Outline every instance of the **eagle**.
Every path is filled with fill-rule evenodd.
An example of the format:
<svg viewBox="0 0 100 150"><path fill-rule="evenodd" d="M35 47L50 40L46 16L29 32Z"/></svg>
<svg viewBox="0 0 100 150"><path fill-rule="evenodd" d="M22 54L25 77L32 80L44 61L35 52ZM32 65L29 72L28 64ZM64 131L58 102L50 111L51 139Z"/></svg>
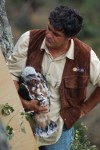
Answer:
<svg viewBox="0 0 100 150"><path fill-rule="evenodd" d="M48 105L49 107L49 111L48 113L42 113L38 114L33 111L29 111L30 115L32 119L31 118L32 125L32 129L34 134L41 137L48 137L55 132L57 128L57 124L54 121L50 120L50 115L49 117L50 107L50 99L51 93L50 93L48 85L46 80L43 74L38 72L36 72L35 68L31 66L26 66L21 75L19 81L19 86L18 93L23 99L28 101L33 100L37 100L40 106L44 107L44 106ZM26 109L25 111L27 111Z"/></svg>

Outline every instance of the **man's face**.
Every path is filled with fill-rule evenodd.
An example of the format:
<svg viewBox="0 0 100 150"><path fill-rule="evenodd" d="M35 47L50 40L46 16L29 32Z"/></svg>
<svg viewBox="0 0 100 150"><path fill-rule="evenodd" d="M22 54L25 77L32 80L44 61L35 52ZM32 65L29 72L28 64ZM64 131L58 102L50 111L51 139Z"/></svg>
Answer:
<svg viewBox="0 0 100 150"><path fill-rule="evenodd" d="M49 23L46 31L46 45L48 49L54 49L54 50L58 49L62 48L61 49L65 46L67 41L68 41L68 38L66 38L63 32L59 31L54 29L52 25Z"/></svg>

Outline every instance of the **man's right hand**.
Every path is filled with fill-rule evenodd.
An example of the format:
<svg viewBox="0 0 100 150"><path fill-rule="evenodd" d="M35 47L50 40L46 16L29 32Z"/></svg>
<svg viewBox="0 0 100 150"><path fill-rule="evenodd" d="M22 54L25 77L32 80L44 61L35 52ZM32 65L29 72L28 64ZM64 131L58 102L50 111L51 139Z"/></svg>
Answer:
<svg viewBox="0 0 100 150"><path fill-rule="evenodd" d="M48 104L47 106L40 106L38 101L36 100L32 100L28 101L21 98L22 103L24 108L28 111L32 111L33 109L34 112L39 114L40 113L48 113L49 109L49 108Z"/></svg>

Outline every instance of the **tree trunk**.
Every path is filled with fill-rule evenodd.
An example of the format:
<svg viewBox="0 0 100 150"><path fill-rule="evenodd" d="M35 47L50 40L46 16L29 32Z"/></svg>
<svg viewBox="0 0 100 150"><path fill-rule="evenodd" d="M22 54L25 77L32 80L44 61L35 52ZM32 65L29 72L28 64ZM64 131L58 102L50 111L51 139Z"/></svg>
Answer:
<svg viewBox="0 0 100 150"><path fill-rule="evenodd" d="M0 150L10 150L10 146L9 146L7 134L5 129L4 128L4 127L1 121L0 122Z"/></svg>
<svg viewBox="0 0 100 150"><path fill-rule="evenodd" d="M4 56L6 61L8 60L8 58L12 52L13 50L14 44L13 43L13 39L12 35L11 28L8 21L6 12L5 7L5 0L0 0L0 46L2 50L2 52Z"/></svg>

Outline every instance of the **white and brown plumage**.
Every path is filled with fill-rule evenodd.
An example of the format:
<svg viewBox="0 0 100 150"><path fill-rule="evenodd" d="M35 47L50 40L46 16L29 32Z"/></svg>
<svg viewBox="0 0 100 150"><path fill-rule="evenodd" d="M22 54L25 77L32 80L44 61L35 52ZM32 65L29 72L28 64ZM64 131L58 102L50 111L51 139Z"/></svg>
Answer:
<svg viewBox="0 0 100 150"><path fill-rule="evenodd" d="M20 82L22 84L20 84L18 92L20 96L27 100L28 100L28 101L33 99L38 100L40 105L43 106L49 105L50 107L50 94L49 89L47 85L47 83L44 77L41 73L37 73L33 67L29 66L27 66L23 71L21 75ZM37 114L35 112L33 116L32 114L33 122L33 131L35 135L43 137L47 137L49 136L56 131L57 126L56 123L50 120L49 113L45 113Z"/></svg>

